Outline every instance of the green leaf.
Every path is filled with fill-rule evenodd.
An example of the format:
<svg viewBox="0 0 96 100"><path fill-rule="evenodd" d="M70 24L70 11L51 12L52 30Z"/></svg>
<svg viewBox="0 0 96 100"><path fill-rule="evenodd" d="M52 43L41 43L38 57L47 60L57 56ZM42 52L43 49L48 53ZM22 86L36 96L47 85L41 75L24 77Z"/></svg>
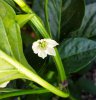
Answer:
<svg viewBox="0 0 96 100"><path fill-rule="evenodd" d="M24 78L25 76L21 74L20 72L18 72L18 69L17 69L11 64L9 62L6 62L4 59L2 59L2 57L0 57L0 84L1 84L10 80L17 79L17 78ZM1 56L1 55L0 55Z"/></svg>
<svg viewBox="0 0 96 100"><path fill-rule="evenodd" d="M10 30L13 30L9 28L7 28L9 25L8 24L10 24L10 26L11 27L11 23L13 26L13 21L15 20L10 20L10 23L9 21L7 17L5 16L8 14L8 18L10 16L11 17L10 13L9 15L6 11L7 8L8 8L8 10L9 10L11 14L13 14L12 18L14 15L13 11L9 9L9 7L6 5L7 4L1 1L0 4L1 5L0 8L1 13L0 14L0 40L1 38L0 43L0 49L2 50L11 56L19 60L18 58L19 58L18 52L17 52L12 50L16 49L18 51L18 48L17 48L12 49L12 46L16 46L17 47L17 40L15 44L14 41L15 43L15 39L13 40L12 39L13 38L10 37L7 36L11 36L12 33L13 35L14 36L16 35L14 34L16 29L14 27L13 29L15 29L13 33L10 32ZM19 71L12 66L12 65L5 61L0 58L0 74L3 76L0 76L0 84L2 84L2 83L13 79L20 78L22 75L17 72ZM4 24L6 20L6 23L9 23L4 25ZM7 31L10 35L9 35L6 33ZM5 13L3 12L6 12L6 13L6 15L4 15ZM9 39L10 38L10 39L11 40L13 41L11 41L9 41ZM14 43L14 45L11 45L9 44L13 44ZM3 17L4 20L2 20ZM6 9L4 8L6 7ZM14 52L14 55L13 53Z"/></svg>
<svg viewBox="0 0 96 100"><path fill-rule="evenodd" d="M88 37L89 38L95 36L96 36L96 9L95 11L96 7L96 3L91 3L93 4L86 5L85 12L85 14L81 28L73 35L77 36Z"/></svg>
<svg viewBox="0 0 96 100"><path fill-rule="evenodd" d="M34 0L33 6L33 10L41 17L44 22L45 25L48 32L53 38L54 39L59 39L60 33L60 26L61 18L61 14L62 0L44 0L46 1L42 0Z"/></svg>
<svg viewBox="0 0 96 100"><path fill-rule="evenodd" d="M11 7L6 3L2 0L0 2L0 50L4 51L6 53L14 58L23 64L27 67L31 69L32 71L32 69L27 62L24 56L22 48L22 41L20 33L20 29L18 25L15 21L15 13ZM3 76L0 76L0 83L2 83L6 81L14 79L23 77L22 74L19 73L17 69L12 66L11 64L1 59L0 60L0 74Z"/></svg>
<svg viewBox="0 0 96 100"><path fill-rule="evenodd" d="M17 24L15 20L15 15L16 17L14 10L6 3L2 0L0 2L0 40L1 38L0 43L0 49L7 53L9 55L13 57L14 58L15 58L23 64L29 68L32 69L27 62L24 56L22 46L22 41L20 31L19 25Z"/></svg>
<svg viewBox="0 0 96 100"><path fill-rule="evenodd" d="M67 41L63 41L59 47L59 52L62 60L65 66L65 68L68 74L69 73L77 72L84 68L90 63L92 62L96 55L96 42L93 41L85 38L71 38L69 39L65 40Z"/></svg>
<svg viewBox="0 0 96 100"><path fill-rule="evenodd" d="M79 79L77 83L76 83L79 88L86 91L87 92L93 94L91 95L96 95L96 86L92 80L87 79L83 77Z"/></svg>
<svg viewBox="0 0 96 100"><path fill-rule="evenodd" d="M62 21L61 25L62 24L61 30L63 34L66 33L64 34L77 30L81 25L84 14L85 8L84 0L63 0L62 14L62 18L61 23Z"/></svg>

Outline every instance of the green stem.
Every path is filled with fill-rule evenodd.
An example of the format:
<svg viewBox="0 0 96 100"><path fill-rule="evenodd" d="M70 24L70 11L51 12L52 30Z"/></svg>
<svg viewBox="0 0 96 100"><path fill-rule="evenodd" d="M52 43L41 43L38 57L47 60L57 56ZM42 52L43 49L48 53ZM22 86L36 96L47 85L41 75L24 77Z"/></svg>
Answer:
<svg viewBox="0 0 96 100"><path fill-rule="evenodd" d="M10 97L23 95L30 94L37 94L48 93L49 91L45 89L37 89L33 90L20 90L6 93L4 93L0 95L0 99L2 99Z"/></svg>
<svg viewBox="0 0 96 100"><path fill-rule="evenodd" d="M14 0L14 2L15 2L21 7L24 12L28 13L32 13L32 10L28 7L30 6L27 6L25 2L23 1L25 0Z"/></svg>
<svg viewBox="0 0 96 100"><path fill-rule="evenodd" d="M41 78L41 77L30 70L14 59L13 59L2 51L0 49L0 57L1 59L6 61L10 64L14 66L21 74L22 75L26 76L24 78L28 79L37 83L48 90L57 95L61 97L65 97L65 98L69 96L69 94L65 92L60 91L59 89L53 86Z"/></svg>
<svg viewBox="0 0 96 100"><path fill-rule="evenodd" d="M48 34L43 26L43 25L40 21L36 15L37 14L31 13L35 15L31 18L30 22L34 24L37 29L38 29L42 36L46 38L50 38L49 34Z"/></svg>
<svg viewBox="0 0 96 100"><path fill-rule="evenodd" d="M48 20L48 0L45 0L45 13L46 25L48 32L50 35L50 37L52 37L50 27Z"/></svg>
<svg viewBox="0 0 96 100"><path fill-rule="evenodd" d="M57 69L60 77L61 78L61 82L65 82L63 81L66 80L66 76L64 68L59 54L57 49L55 49L56 54L57 55L53 57L56 64ZM46 38L50 38L48 34L42 24L41 22L40 24L40 22L36 16L34 16L33 18L32 16L31 22L35 25L42 35L42 36Z"/></svg>
<svg viewBox="0 0 96 100"><path fill-rule="evenodd" d="M45 29L43 25L40 21L40 19L39 20L35 13L28 6L23 0L14 0L21 7L22 10L25 11L26 13L31 13L35 16L32 17L31 22L33 24L35 25L36 28L38 29L42 36L45 38L50 38L49 34L47 32ZM57 66L57 69L60 76L61 82L63 82L66 81L66 75L65 75L65 72L60 56L57 50L55 49L56 52L56 56L54 57L55 62ZM24 7L26 7L24 8ZM46 1L47 2L47 1ZM25 9L26 8L26 9Z"/></svg>
<svg viewBox="0 0 96 100"><path fill-rule="evenodd" d="M66 76L63 64L62 63L60 56L58 52L57 48L55 48L56 56L53 57L55 58L53 58L57 66L57 69L59 73L59 75L61 78L61 82L64 82L64 79L66 82Z"/></svg>

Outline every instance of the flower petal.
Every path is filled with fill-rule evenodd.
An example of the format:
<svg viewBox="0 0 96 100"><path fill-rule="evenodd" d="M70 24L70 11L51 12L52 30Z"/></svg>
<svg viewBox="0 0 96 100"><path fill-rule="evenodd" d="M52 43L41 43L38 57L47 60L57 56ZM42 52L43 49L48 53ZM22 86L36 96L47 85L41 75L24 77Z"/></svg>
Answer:
<svg viewBox="0 0 96 100"><path fill-rule="evenodd" d="M34 42L32 46L33 51L36 55L39 51L39 47L38 49L39 43L38 42Z"/></svg>
<svg viewBox="0 0 96 100"><path fill-rule="evenodd" d="M43 50L41 51L39 51L38 56L44 59L46 56L47 58L47 53Z"/></svg>
<svg viewBox="0 0 96 100"><path fill-rule="evenodd" d="M46 43L47 42L49 47L54 47L58 45L60 45L54 40L50 39L46 39Z"/></svg>
<svg viewBox="0 0 96 100"><path fill-rule="evenodd" d="M6 87L9 82L10 81L6 82L2 84L0 84L0 88L2 88Z"/></svg>
<svg viewBox="0 0 96 100"><path fill-rule="evenodd" d="M52 48L48 47L46 51L47 54L55 56L56 54L54 48Z"/></svg>

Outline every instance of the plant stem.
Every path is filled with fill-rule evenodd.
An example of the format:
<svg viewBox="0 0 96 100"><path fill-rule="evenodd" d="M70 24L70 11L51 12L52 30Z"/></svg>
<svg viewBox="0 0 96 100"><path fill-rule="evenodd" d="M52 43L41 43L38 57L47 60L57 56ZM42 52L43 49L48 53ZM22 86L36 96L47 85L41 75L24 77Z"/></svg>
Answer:
<svg viewBox="0 0 96 100"><path fill-rule="evenodd" d="M59 75L61 78L61 82L67 81L65 80L67 79L66 76L63 64L62 63L60 56L58 52L57 48L55 48L56 56L53 57L54 60L57 66L57 69L59 73Z"/></svg>
<svg viewBox="0 0 96 100"><path fill-rule="evenodd" d="M28 5L22 0L14 0L14 2L15 2L21 7L24 12L28 13L32 13L32 10L28 7L30 6L26 6Z"/></svg>
<svg viewBox="0 0 96 100"><path fill-rule="evenodd" d="M36 15L28 6L23 0L14 0L21 8L21 9L27 13L30 13L34 15L31 19L31 23L35 25L35 26L39 31L44 38L50 38L49 34L48 34L43 25L40 21L41 20L37 17L39 16L36 16ZM54 58L58 72L59 73L61 82L63 82L67 80L66 77L65 71L63 65L59 54L57 49L55 49L56 55ZM25 8L24 9L24 7L25 7Z"/></svg>
<svg viewBox="0 0 96 100"><path fill-rule="evenodd" d="M44 80L38 75L33 72L24 66L16 60L13 58L12 58L6 54L2 51L0 49L0 57L3 61L4 60L16 68L20 74L26 76L23 78L28 79L37 83L48 90L57 95L64 98L66 98L70 95L68 93L60 91L59 89L53 86Z"/></svg>
<svg viewBox="0 0 96 100"><path fill-rule="evenodd" d="M37 94L48 93L49 91L45 89L42 88L42 89L29 90L20 90L6 93L4 93L0 95L0 99L8 98L9 97L17 96L29 94Z"/></svg>
<svg viewBox="0 0 96 100"><path fill-rule="evenodd" d="M39 31L44 38L50 38L49 34L47 33L43 25L40 21L41 20L37 18L39 17L35 16L37 15L33 13L31 13L35 15L30 19L32 20L29 21L35 25L35 26Z"/></svg>
<svg viewBox="0 0 96 100"><path fill-rule="evenodd" d="M46 24L47 30L50 35L50 37L52 37L50 27L48 20L49 16L48 18L48 0L43 1L45 2L45 8L44 6L45 10L45 18L46 22L45 20Z"/></svg>

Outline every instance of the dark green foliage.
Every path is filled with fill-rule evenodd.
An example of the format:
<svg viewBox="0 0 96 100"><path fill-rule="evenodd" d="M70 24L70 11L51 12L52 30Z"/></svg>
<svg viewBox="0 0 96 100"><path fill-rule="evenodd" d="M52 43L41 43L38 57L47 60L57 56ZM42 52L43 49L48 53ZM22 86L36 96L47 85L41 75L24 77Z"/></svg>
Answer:
<svg viewBox="0 0 96 100"><path fill-rule="evenodd" d="M6 61L4 58L2 59L2 55L3 55L2 51L6 54L5 59L7 54L8 55L14 60L14 59L20 63L24 65L33 71L34 71L30 65L33 66L33 67L38 74L45 79L45 83L47 81L54 86L58 87L63 89L63 88L67 82L65 81L61 83L59 75L57 74L58 70L56 70L52 57L48 56L46 59L42 59L37 56L37 55L33 53L32 48L32 44L35 40L43 38L45 38L40 35L37 34L44 31L44 30L37 27L35 27L34 23L31 23L31 19L35 17L34 16L38 18L38 19L44 26L51 38L59 42L58 50L64 67L68 82L68 88L71 95L70 96L68 100L81 100L82 90L84 90L84 92L89 93L93 95L96 95L96 86L95 86L93 81L89 79L85 78L87 72L91 69L91 65L96 58L96 0L41 0L25 0L25 1L29 6L38 16L38 17L34 14L26 14L22 11L18 7L15 3L14 0L0 0L0 73L2 76L0 75L0 84L6 81L20 78L24 78L28 79L28 77L25 77L23 71L19 73L18 69L16 69L12 63ZM66 100L59 97L51 93L53 91L51 91L41 88L41 86L45 85L45 87L49 87L45 84L41 85L42 82L38 85L39 82L35 81L36 82L27 81L25 79L21 81L17 80L13 81L14 84L15 82L15 88L17 88L17 89L9 89L11 88L11 84L13 88L14 86L10 83L8 88L0 89L0 98L2 98L1 91L3 94L4 98L12 96L17 96L15 99L18 100L31 100L55 100L52 98L56 98L56 100ZM32 26L32 30L27 30L28 26ZM20 27L23 31L21 36ZM17 90L19 89L18 88L23 89L27 90ZM24 95L19 97L18 98L18 95ZM24 10L27 10L26 6ZM41 24L35 23L37 24L37 26ZM10 100L8 99L3 99L6 100ZM34 77L32 77L34 81ZM25 29L26 31L23 30ZM41 93L46 93L44 94ZM29 95L26 94L31 94Z"/></svg>

